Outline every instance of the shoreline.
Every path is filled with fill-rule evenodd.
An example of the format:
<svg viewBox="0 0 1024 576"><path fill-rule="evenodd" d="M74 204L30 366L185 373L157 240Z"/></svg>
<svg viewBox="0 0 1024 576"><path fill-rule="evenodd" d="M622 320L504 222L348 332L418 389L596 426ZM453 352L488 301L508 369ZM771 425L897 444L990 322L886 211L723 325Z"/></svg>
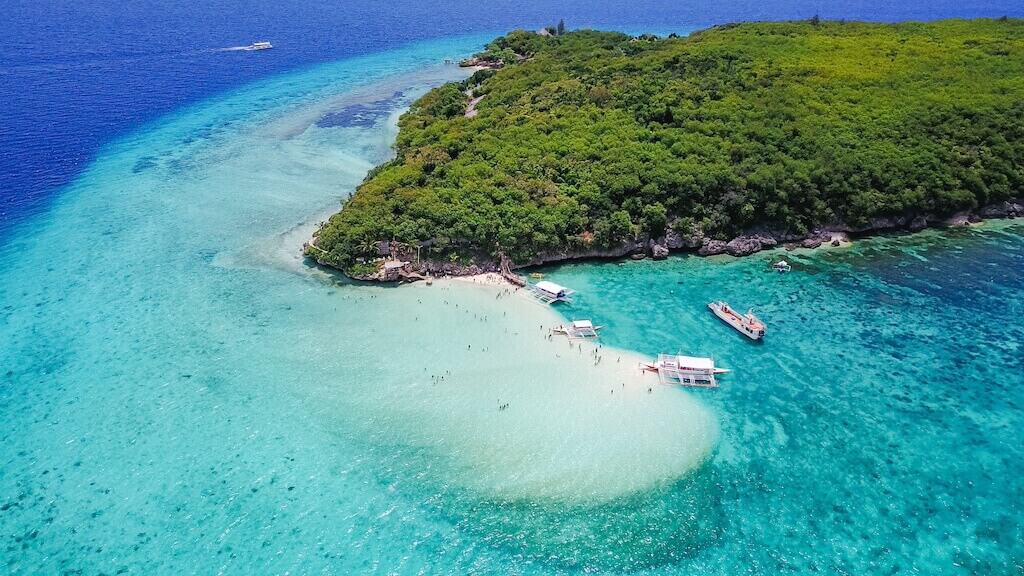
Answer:
<svg viewBox="0 0 1024 576"><path fill-rule="evenodd" d="M702 468L718 447L721 430L717 413L697 390L659 383L657 376L643 371L639 364L651 358L634 350L609 345L599 340L571 340L550 330L568 320L558 309L538 303L525 292L505 283L498 274L441 278L434 286L408 286L401 298L437 308L432 314L454 325L487 327L482 335L468 336L459 329L443 339L431 338L431 346L449 346L454 356L446 360L444 378L410 385L416 393L405 395L427 401L414 403L418 416L403 413L394 426L400 428L410 421L434 421L440 445L457 444L455 470L472 469L484 472L480 477L466 477L454 471L450 479L481 494L510 501L610 502L686 476ZM477 398L479 407L462 416L468 421L453 427L451 396L454 389ZM624 437L646 427L676 438L673 442L638 445ZM637 451L646 452L644 463L631 465L630 472L607 477L604 467L619 459L633 460ZM555 457L581 449L600 451L602 457L577 460ZM565 418L565 406L586 407L573 415L593 425L578 426ZM536 438L525 451L507 441L513 433L516 438ZM466 426L479 431L472 446L465 445ZM605 436L610 429L627 425L615 439ZM430 312L420 311L419 320L430 321Z"/></svg>
<svg viewBox="0 0 1024 576"><path fill-rule="evenodd" d="M673 252L743 256L782 246L788 249L842 245L854 237L969 223L985 218L1024 216L1019 180L1012 168L1021 158L1014 147L983 148L993 133L1012 141L1014 123L961 106L942 111L972 128L958 137L979 160L968 169L958 148L927 144L945 132L928 94L939 90L994 110L1010 109L1013 92L995 88L1013 69L979 64L986 56L963 39L982 32L996 38L1015 39L1013 27L981 18L906 27L899 42L948 43L932 63L909 57L896 64L865 46L889 46L893 27L869 22L855 28L815 18L808 21L756 22L707 28L677 42L651 35L580 30L561 33L518 30L499 36L459 65L474 72L467 81L440 88L411 108L397 143L397 161L379 166L311 241L306 254L359 280L389 282L438 276L468 276L500 270L516 283L509 270L584 259L664 258ZM723 96L742 104L708 115L699 97L684 105L671 83L681 78L700 85L713 67ZM868 134L855 114L832 111L827 104L854 89L860 96L848 103L857 114L913 106L927 122L916 128L887 113L877 132ZM727 44L757 66L780 66L779 81L750 83L716 47ZM779 130L758 130L740 110L767 99L780 102ZM891 159L903 146L920 167L885 166L901 179L875 178L874 158ZM622 124L621 143L590 149L577 143L604 139L607 130L596 119ZM543 84L551 80L575 86L572 98L553 99ZM971 82L955 72L976 59L986 82ZM686 137L697 128L735 149L713 151L703 139ZM712 67L673 66L698 54L710 60L725 59ZM793 119L813 115L828 121L808 132ZM836 164L835 158L855 149L868 155L850 164ZM827 65L795 74L810 53ZM809 101L803 73L820 77ZM594 79L622 73L623 81L606 85ZM579 60L576 66L553 66L546 59ZM556 122L548 117L554 106L563 106ZM539 164L530 149L547 153ZM790 167L787 159L800 160L801 169ZM641 45L649 58L635 58ZM591 168L615 165L608 173ZM770 46L757 38L777 38Z"/></svg>
<svg viewBox="0 0 1024 576"><path fill-rule="evenodd" d="M819 228L804 236L790 236L768 232L740 235L728 241L707 239L685 239L674 232L656 240L636 241L607 249L541 254L529 262L510 266L513 271L587 260L611 262L628 259L641 260L645 259L662 260L673 254L688 254L703 257L725 255L741 258L772 250L824 250L851 246L855 241L875 237L910 235L930 230L939 231L944 229L983 226L987 223L1009 221L1024 216L1024 199L1016 198L968 212L961 212L945 218L930 218L919 216L912 218L877 219L869 227L857 228L840 225ZM416 264L407 261L399 274L385 275L383 269L370 276L356 276L323 260L306 255L320 266L340 271L348 277L358 281L392 283L414 282L425 277L459 279L467 282L515 286L500 274L500 264L495 261L464 264L426 260ZM303 246L316 247L314 239Z"/></svg>

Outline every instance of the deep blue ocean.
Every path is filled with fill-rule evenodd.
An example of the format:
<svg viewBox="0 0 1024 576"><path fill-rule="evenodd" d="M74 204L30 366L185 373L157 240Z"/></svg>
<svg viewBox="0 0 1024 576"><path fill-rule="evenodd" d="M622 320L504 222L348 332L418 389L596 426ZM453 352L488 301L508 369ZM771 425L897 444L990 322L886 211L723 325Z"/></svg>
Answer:
<svg viewBox="0 0 1024 576"><path fill-rule="evenodd" d="M301 245L374 166L390 158L399 116L425 90L469 74L448 61L473 53L500 31L555 23L629 31L682 32L726 21L820 17L887 21L1024 14L1021 2L621 2L349 2L78 3L17 1L0 8L0 507L0 572L15 574L516 574L1021 576L1024 572L1024 228L1022 220L861 240L840 248L767 252L749 258L674 256L665 261L571 263L538 271L578 291L574 306L549 308L507 288L447 279L392 288L351 283L301 259ZM662 386L638 369L641 358L676 352L710 356L731 372L709 391ZM711 317L705 305L716 298L755 309L770 329L764 343L753 344ZM552 324L588 317L604 327L599 346L548 337ZM276 48L258 53L223 49L269 39ZM794 264L791 274L776 274L769 265L782 256Z"/></svg>
<svg viewBox="0 0 1024 576"><path fill-rule="evenodd" d="M483 3L453 0L435 2L362 0L343 2L308 0L300 2L215 0L205 3L146 0L128 3L43 0L13 0L4 3L0 29L5 42L0 43L0 150L0 236L12 222L40 209L92 159L102 144L159 116L259 78L343 58L380 52L419 40L477 33L498 33L517 27L533 29L565 19L569 26L636 30L689 29L732 21L820 17L886 21L1010 15L1024 15L1024 3L1012 0L740 0L683 2L647 0L620 2L496 0ZM241 52L217 52L219 48L244 45L259 39L271 39L277 48L257 55Z"/></svg>

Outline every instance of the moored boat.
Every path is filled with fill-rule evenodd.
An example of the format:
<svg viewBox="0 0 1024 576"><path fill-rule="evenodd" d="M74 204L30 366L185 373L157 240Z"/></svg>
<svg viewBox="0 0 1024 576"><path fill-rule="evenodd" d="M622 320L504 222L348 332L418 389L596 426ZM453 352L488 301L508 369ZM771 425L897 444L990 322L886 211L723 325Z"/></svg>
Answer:
<svg viewBox="0 0 1024 576"><path fill-rule="evenodd" d="M591 320L575 320L570 323L553 327L552 330L555 334L566 335L571 339L580 338L594 338L598 337L597 331L603 328L600 326L595 326Z"/></svg>
<svg viewBox="0 0 1024 576"><path fill-rule="evenodd" d="M782 273L785 272L789 272L792 270L792 266L788 262L784 260L780 260L780 261L773 264L772 267L775 271Z"/></svg>
<svg viewBox="0 0 1024 576"><path fill-rule="evenodd" d="M708 387L718 387L716 376L729 372L729 370L715 367L713 359L701 357L693 357L678 355L659 354L658 359L653 362L641 362L641 369L645 371L656 372L663 384L673 384L685 386Z"/></svg>
<svg viewBox="0 0 1024 576"><path fill-rule="evenodd" d="M551 304L559 302L572 303L571 295L575 293L573 290L546 280L543 280L529 286L530 291L537 299L546 304Z"/></svg>
<svg viewBox="0 0 1024 576"><path fill-rule="evenodd" d="M765 334L765 324L750 311L745 314L741 314L734 310L725 301L716 301L708 304L709 309L711 309L715 315L741 333L753 340L759 340L763 338Z"/></svg>

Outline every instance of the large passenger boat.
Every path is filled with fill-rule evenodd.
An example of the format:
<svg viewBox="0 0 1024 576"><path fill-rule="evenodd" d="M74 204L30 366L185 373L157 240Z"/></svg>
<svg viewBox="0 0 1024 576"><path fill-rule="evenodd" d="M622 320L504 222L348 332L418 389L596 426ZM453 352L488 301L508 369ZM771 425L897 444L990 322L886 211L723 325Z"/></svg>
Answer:
<svg viewBox="0 0 1024 576"><path fill-rule="evenodd" d="M660 354L655 362L642 362L640 366L642 370L657 373L662 383L686 386L705 387L718 387L716 376L729 372L729 370L716 367L712 358Z"/></svg>
<svg viewBox="0 0 1024 576"><path fill-rule="evenodd" d="M734 310L725 301L716 301L708 304L709 309L718 317L744 335L753 340L759 340L763 338L765 334L765 324L750 311L745 314L741 314Z"/></svg>
<svg viewBox="0 0 1024 576"><path fill-rule="evenodd" d="M546 280L543 280L529 286L531 293L540 301L546 304L552 304L560 302L572 303L571 295L575 293L573 290Z"/></svg>

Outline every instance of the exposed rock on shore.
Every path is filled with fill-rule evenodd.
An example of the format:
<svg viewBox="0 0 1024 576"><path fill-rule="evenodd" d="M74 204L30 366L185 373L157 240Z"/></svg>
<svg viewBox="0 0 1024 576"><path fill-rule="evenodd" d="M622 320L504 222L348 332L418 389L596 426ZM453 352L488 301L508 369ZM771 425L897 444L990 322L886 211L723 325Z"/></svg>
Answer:
<svg viewBox="0 0 1024 576"><path fill-rule="evenodd" d="M726 244L726 249L729 254L735 256L746 256L762 250L775 247L778 243L774 238L767 236L756 235L754 236L741 236L733 239Z"/></svg>
<svg viewBox="0 0 1024 576"><path fill-rule="evenodd" d="M705 238L703 243L696 253L701 256L709 256L723 254L727 251L727 243L724 241Z"/></svg>
<svg viewBox="0 0 1024 576"><path fill-rule="evenodd" d="M459 67L466 67L483 68L496 70L503 67L504 63L499 60L492 60L481 57L470 57L459 62Z"/></svg>
<svg viewBox="0 0 1024 576"><path fill-rule="evenodd" d="M515 268L534 266L571 260L594 259L616 259L625 257L637 252L643 252L644 244L637 242L625 242L609 248L587 248L572 250L551 251L540 254L529 262L516 264Z"/></svg>
<svg viewBox="0 0 1024 576"><path fill-rule="evenodd" d="M774 248L785 241L788 250L798 247L812 249L824 245L839 246L849 241L851 235L861 235L898 230L919 231L931 226L961 226L980 221L984 218L1013 218L1024 215L1024 201L1019 199L986 206L974 212L959 213L945 219L923 216L873 219L866 227L852 227L840 224L815 229L805 235L761 230L736 237L728 241L706 237L698 231L683 236L670 225L664 237L624 242L612 247L572 249L545 252L537 255L531 261L514 264L511 268L523 268L574 260L593 259L618 259L628 257L640 260L649 255L656 260L666 259L671 251L690 251L702 256L726 254L738 257L748 256L761 251ZM362 275L346 269L346 275L358 280L390 282L419 280L427 276L473 276L501 271L499 264L486 254L477 253L468 258L470 263L424 260L417 261L414 253L398 249L394 243L382 242L380 252L385 257L378 261L376 272ZM320 256L315 239L304 247L306 254L324 266L335 267Z"/></svg>
<svg viewBox="0 0 1024 576"><path fill-rule="evenodd" d="M980 209L976 214L982 218L1014 218L1020 216L1024 216L1024 200L1018 199L1019 200L1002 202L990 205Z"/></svg>
<svg viewBox="0 0 1024 576"><path fill-rule="evenodd" d="M681 234L672 227L668 227L663 245L671 250L696 249L702 246L704 239L702 234L696 233L685 235Z"/></svg>
<svg viewBox="0 0 1024 576"><path fill-rule="evenodd" d="M485 273L496 273L500 271L498 264L495 262L487 262L467 264L458 264L447 262L424 261L416 268L419 272L429 274L433 276L472 276Z"/></svg>

